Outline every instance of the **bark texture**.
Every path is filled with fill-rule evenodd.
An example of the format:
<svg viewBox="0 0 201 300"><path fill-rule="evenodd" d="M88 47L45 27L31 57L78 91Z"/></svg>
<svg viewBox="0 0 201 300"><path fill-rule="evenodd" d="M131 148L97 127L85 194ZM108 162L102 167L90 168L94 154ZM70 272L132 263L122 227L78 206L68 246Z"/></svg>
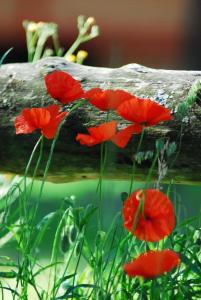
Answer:
<svg viewBox="0 0 201 300"><path fill-rule="evenodd" d="M16 135L13 123L15 117L24 107L42 107L54 102L47 94L43 79L44 75L54 70L64 70L80 81L85 90L95 87L100 87L104 89L123 89L140 97L150 97L176 112L178 105L184 101L193 83L201 77L201 71L180 71L151 69L137 64L131 64L115 69L84 66L70 63L61 58L47 58L34 63L21 63L4 65L0 67L0 135L1 139L0 148L0 172L7 172L23 174L25 167L34 145L38 137L37 133L29 135ZM99 170L99 146L89 148L82 146L75 142L75 135L79 132L86 132L86 127L101 123L106 118L105 114L87 103L71 114L61 132L55 151L52 163L49 171L48 180L56 182L64 182L85 179L96 178ZM148 129L141 150L153 150L156 139L162 136L178 143L180 139L181 122L183 127L181 148L177 159L169 171L169 178L174 178L175 182L201 183L201 105L199 98L190 109L188 115L182 122L175 120ZM133 156L139 137L135 135L125 150L121 150L113 145L109 145L108 159L105 174L106 178L130 178ZM137 178L142 179L146 176L147 168L150 162L146 162L138 167ZM46 150L38 174L39 178L42 174L50 144L47 140L44 145ZM121 119L120 126L126 125Z"/></svg>

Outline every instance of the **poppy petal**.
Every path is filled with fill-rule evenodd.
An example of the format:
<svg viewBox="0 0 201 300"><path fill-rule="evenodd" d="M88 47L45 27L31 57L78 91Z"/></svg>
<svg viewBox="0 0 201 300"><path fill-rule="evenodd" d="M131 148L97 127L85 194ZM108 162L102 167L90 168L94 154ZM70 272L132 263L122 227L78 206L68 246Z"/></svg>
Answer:
<svg viewBox="0 0 201 300"><path fill-rule="evenodd" d="M111 139L112 142L116 145L121 148L124 148L127 144L134 133L140 133L142 130L142 126L137 124L135 125L131 125L121 130L114 135Z"/></svg>
<svg viewBox="0 0 201 300"><path fill-rule="evenodd" d="M36 129L42 128L48 124L50 120L51 116L49 111L45 108L33 108L31 109L24 109L23 111L23 115L27 121L29 121Z"/></svg>
<svg viewBox="0 0 201 300"><path fill-rule="evenodd" d="M98 142L100 141L90 135L84 134L77 134L76 139L76 141L79 141L81 145L85 145L89 147L93 146L101 142Z"/></svg>
<svg viewBox="0 0 201 300"><path fill-rule="evenodd" d="M23 115L24 114L20 115L15 118L15 122L16 134L28 134L32 132L36 129L33 125L28 122Z"/></svg>
<svg viewBox="0 0 201 300"><path fill-rule="evenodd" d="M85 92L84 97L86 99L88 99L91 104L95 106L101 110L105 111L110 110L116 110L118 106L124 102L133 97L134 96L125 91L121 90L103 90L99 88L95 88Z"/></svg>
<svg viewBox="0 0 201 300"><path fill-rule="evenodd" d="M117 123L116 121L112 121L110 122L104 123L100 125L95 127L91 127L87 129L89 133L90 134L79 134L76 136L76 140L80 142L80 144L89 146L89 147L103 142L108 140L113 136L114 136L116 132Z"/></svg>
<svg viewBox="0 0 201 300"><path fill-rule="evenodd" d="M133 98L127 101L126 101L119 106L117 110L117 114L129 121L140 124L144 124L150 126L155 125L163 121L167 121L172 119L170 110L161 105L154 101L149 99L143 99L135 97L133 97Z"/></svg>
<svg viewBox="0 0 201 300"><path fill-rule="evenodd" d="M115 121L110 121L112 122L107 122L95 127L88 128L88 132L91 133L89 134L101 142L108 140L115 135L117 126L117 122Z"/></svg>
<svg viewBox="0 0 201 300"><path fill-rule="evenodd" d="M64 104L68 104L68 103L76 100L83 97L84 92L82 88L80 83L70 75L68 73L61 71L55 71L45 76L45 82L47 90L51 97L59 101Z"/></svg>
<svg viewBox="0 0 201 300"><path fill-rule="evenodd" d="M124 270L128 276L132 277L137 276L141 276L148 279L156 277L162 275L167 272L171 271L173 268L177 267L180 263L180 259L178 254L172 250L166 249L167 250L157 251L159 250L153 251L149 251L140 255L135 259L131 262L124 265Z"/></svg>
<svg viewBox="0 0 201 300"><path fill-rule="evenodd" d="M57 116L59 112L60 108L60 106L58 105L49 105L46 109L50 112L51 118L53 118Z"/></svg>
<svg viewBox="0 0 201 300"><path fill-rule="evenodd" d="M67 112L61 112L59 115L59 106L53 105L47 108L48 110L51 114L51 119L47 126L43 127L41 131L42 134L48 139L53 139L57 131L59 125L62 120L67 116Z"/></svg>
<svg viewBox="0 0 201 300"><path fill-rule="evenodd" d="M59 113L60 106L56 105L50 105L49 107L45 108L38 108L24 109L19 116L16 117L15 122L16 134L27 134L32 132L37 129L40 129L42 134L46 137L46 138L51 139L53 138L57 130L59 123L64 119L67 114L68 113L64 112Z"/></svg>
<svg viewBox="0 0 201 300"><path fill-rule="evenodd" d="M172 231L175 225L175 220L174 209L172 204L170 200L160 191L156 189L147 189L144 193L144 216L140 211L137 222L136 227L133 233L138 239L152 242L156 242L160 240L169 235ZM124 203L123 212L124 222L124 226L128 231L132 231L138 208L140 201L138 196L140 190L136 190Z"/></svg>

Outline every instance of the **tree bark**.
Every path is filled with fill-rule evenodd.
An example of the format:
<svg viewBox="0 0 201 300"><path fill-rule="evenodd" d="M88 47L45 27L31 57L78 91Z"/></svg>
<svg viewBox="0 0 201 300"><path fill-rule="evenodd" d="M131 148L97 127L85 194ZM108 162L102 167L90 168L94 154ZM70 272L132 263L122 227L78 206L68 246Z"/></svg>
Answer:
<svg viewBox="0 0 201 300"><path fill-rule="evenodd" d="M84 66L70 63L62 58L47 58L34 63L22 63L3 65L0 69L0 135L1 139L0 148L0 172L9 172L19 174L23 174L27 162L38 137L38 133L27 135L16 135L13 123L15 117L24 107L42 107L54 102L47 94L43 78L45 74L54 70L64 70L80 81L85 90L95 87L100 87L104 89L123 89L140 97L152 98L176 112L178 106L185 100L192 85L201 75L201 71L179 71L151 69L137 64L131 64L115 69ZM75 142L75 135L79 132L85 132L86 128L100 123L106 119L107 115L87 103L70 115L63 128L56 146L48 177L48 181L63 182L85 179L97 178L99 170L99 158L100 146L89 148L82 146ZM182 121L175 120L150 128L146 132L141 151L154 150L156 138L164 137L179 144L182 126L182 135L180 152L175 162L171 167L167 180L173 178L175 182L201 183L201 104L198 100L191 108L186 118ZM107 165L104 175L108 178L124 179L130 177L134 152L140 136L135 135L127 147L123 150L109 144ZM137 168L137 179L145 179L150 162L145 162ZM42 176L50 145L50 141L45 141L45 153L38 172L38 177ZM127 124L120 119L120 126Z"/></svg>

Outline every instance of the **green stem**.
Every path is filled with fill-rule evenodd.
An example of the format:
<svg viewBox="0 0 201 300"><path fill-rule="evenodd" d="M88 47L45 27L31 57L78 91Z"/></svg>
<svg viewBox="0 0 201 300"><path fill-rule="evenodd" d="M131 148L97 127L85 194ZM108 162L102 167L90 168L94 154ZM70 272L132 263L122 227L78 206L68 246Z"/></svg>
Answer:
<svg viewBox="0 0 201 300"><path fill-rule="evenodd" d="M24 180L24 197L23 197L24 199L22 204L23 206L23 214L22 218L24 219L25 223L28 222L27 215L27 183L26 181L29 170L33 159L37 149L42 140L42 135L38 140L34 147L25 170L24 177L23 176Z"/></svg>
<svg viewBox="0 0 201 300"><path fill-rule="evenodd" d="M2 65L4 60L7 56L13 49L14 48L11 48L7 50L0 59L0 67Z"/></svg>
<svg viewBox="0 0 201 300"><path fill-rule="evenodd" d="M37 171L41 161L43 152L44 139L43 136L42 136L40 148L40 152L39 155L34 171L33 175L30 189L29 194L29 199L30 199L33 187L34 182L36 177Z"/></svg>
<svg viewBox="0 0 201 300"><path fill-rule="evenodd" d="M113 258L112 264L110 269L109 274L107 278L107 282L105 290L107 295L109 284L111 282L111 278L112 274L115 264L116 258L117 258L118 250L117 250ZM111 252L114 240L115 240L117 229L117 228L116 226L114 233L111 244L110 251ZM109 259L109 254L108 257Z"/></svg>
<svg viewBox="0 0 201 300"><path fill-rule="evenodd" d="M101 211L102 197L102 188L103 176L107 159L107 146L106 142L105 142L101 144L101 149L100 166L99 179L96 191L98 193L99 191L99 206L98 204L99 210L99 230L101 230L102 226L102 215Z"/></svg>
<svg viewBox="0 0 201 300"><path fill-rule="evenodd" d="M53 154L57 139L58 139L60 132L61 129L65 121L65 118L59 125L57 132L52 143L48 159L45 169L41 186L40 190L37 204L35 210L34 215L34 219L35 217L42 194L45 182L46 182L47 174L49 169ZM60 238L59 234L60 234L62 224L67 211L69 210L67 209L64 213L64 214L61 221L60 222L58 227L57 230L54 241L52 255L51 259L51 263L53 262L55 258L56 248L58 242L58 238ZM83 104L83 101L80 101L70 109L69 114ZM49 280L48 287L50 283L50 278ZM47 294L47 300L48 298L48 292Z"/></svg>
<svg viewBox="0 0 201 300"><path fill-rule="evenodd" d="M28 173L31 163L37 148L41 141L43 137L41 135L35 146L34 147L34 148L31 154L30 158L26 167L24 177L26 177Z"/></svg>
<svg viewBox="0 0 201 300"><path fill-rule="evenodd" d="M139 203L135 216L134 221L133 223L131 232L133 236L133 234L136 228L138 221L140 213L140 211L141 213L144 205L144 200L140 200Z"/></svg>
<svg viewBox="0 0 201 300"><path fill-rule="evenodd" d="M40 153L34 172L34 176L32 180L32 186L39 164L41 159L43 146L43 137L41 136L35 146L33 150L27 166L25 171L24 180L24 190L25 196L22 204L23 206L23 214L21 214L21 217L23 221L23 225L24 229L22 229L22 235L20 243L22 242L23 255L24 259L22 266L22 278L24 279L23 286L23 292L26 296L29 277L29 273L28 268L30 264L29 251L31 235L31 233L33 230L33 224L31 228L31 225L32 221L30 217L29 209L27 205L28 200L27 195L26 176L27 176L29 169L35 153L39 144L40 144ZM30 194L29 192L29 198L30 196L31 192Z"/></svg>
<svg viewBox="0 0 201 300"><path fill-rule="evenodd" d="M152 164L149 170L148 174L146 178L145 185L144 189L145 193L143 193L143 199L140 200L140 205L138 207L135 218L134 223L134 229L132 229L132 231L133 233L137 225L139 217L140 212L141 212L144 219L146 218L144 212L144 204L146 195L145 195L147 187L148 187L153 171L154 168L156 164L159 154L158 150L155 155L154 160L153 159Z"/></svg>
<svg viewBox="0 0 201 300"><path fill-rule="evenodd" d="M77 262L76 264L74 273L77 274L78 267L80 262L82 251L84 243L84 238L82 238L81 247L80 246L80 251ZM73 288L75 284L75 275L73 278ZM72 292L72 298L73 296L73 290Z"/></svg>
<svg viewBox="0 0 201 300"><path fill-rule="evenodd" d="M135 173L136 168L136 164L135 157L134 155L133 160L132 172L130 185L129 192L129 196L131 195L133 186ZM145 129L143 128L141 133L140 138L136 152L136 154L139 152L141 147L144 136Z"/></svg>
<svg viewBox="0 0 201 300"><path fill-rule="evenodd" d="M175 156L172 160L170 166L169 164L169 169L172 168L178 157L180 153L182 144L183 132L184 128L184 124L182 123L181 125L179 138L179 142L178 149Z"/></svg>
<svg viewBox="0 0 201 300"><path fill-rule="evenodd" d="M38 40L34 55L33 59L33 63L34 62L40 59L42 55L43 49L44 51L44 46L49 36L48 34L41 34Z"/></svg>
<svg viewBox="0 0 201 300"><path fill-rule="evenodd" d="M28 199L30 200L32 192L34 182L36 177L37 171L41 161L43 152L43 148L44 140L43 136L40 137L42 137L41 141L39 157L38 158L34 171L30 188L29 193L29 197ZM34 208L30 209L32 208L28 207L29 213L29 222L30 226L29 235L29 239L27 239L27 247L29 247L29 243L31 239L32 235L32 233L34 230L34 225L33 223L35 215L34 212ZM38 204L38 202L36 202L36 207Z"/></svg>
<svg viewBox="0 0 201 300"><path fill-rule="evenodd" d="M35 50L35 46L37 42L38 38L38 36L37 32L32 32L28 30L26 30L26 40L28 56L28 62L32 62L33 60L33 58Z"/></svg>
<svg viewBox="0 0 201 300"><path fill-rule="evenodd" d="M54 49L57 57L58 56L59 56L61 49L59 39L58 33L56 32L55 32L52 37L53 41Z"/></svg>
<svg viewBox="0 0 201 300"><path fill-rule="evenodd" d="M159 152L157 151L153 160L147 176L146 178L145 185L145 189L147 189L149 183L153 172L153 170L156 164L157 160L159 156Z"/></svg>
<svg viewBox="0 0 201 300"><path fill-rule="evenodd" d="M65 266L63 273L62 271L62 277L61 277L62 279L65 275L67 271L69 266L75 250L76 246L77 243L80 237L80 231L78 235L79 236L77 236L72 250L69 256L68 257L67 262ZM53 291L54 295L56 295L60 286L59 287L58 283L57 281L55 285L54 283Z"/></svg>
<svg viewBox="0 0 201 300"><path fill-rule="evenodd" d="M99 210L98 209L99 214L99 230L101 230L102 226L102 215L101 211L102 197L102 186L103 174L104 172L107 159L107 142L103 142L102 144L101 142L101 147L100 164L99 179L96 191L98 193L99 190L99 206L98 204ZM109 112L107 112L106 121L107 123L109 119Z"/></svg>
<svg viewBox="0 0 201 300"><path fill-rule="evenodd" d="M65 119L60 123L55 136L51 145L50 151L47 163L45 168L43 177L40 190L38 199L34 214L34 219L38 208L39 203L41 199L43 190L46 180L49 169L51 162L53 154L56 144L58 138L60 133L60 131L65 121ZM81 100L75 105L71 108L68 115L73 111L83 104L84 103L83 100Z"/></svg>
<svg viewBox="0 0 201 300"><path fill-rule="evenodd" d="M79 47L82 42L82 38L79 34L77 38L78 39L76 39L69 49L67 51L64 56L65 57L66 57L74 53L77 48Z"/></svg>
<svg viewBox="0 0 201 300"><path fill-rule="evenodd" d="M59 243L62 230L64 223L65 220L69 212L69 208L67 208L64 212L62 217L60 221L56 231L54 240L53 245L51 258L50 263L51 266L56 260L58 247L58 243ZM51 295L52 289L50 289L51 279L52 281L52 274L50 269L50 271L48 283L48 287L46 297L47 300L48 298L49 294L49 290ZM56 269L54 269L54 274L56 273Z"/></svg>

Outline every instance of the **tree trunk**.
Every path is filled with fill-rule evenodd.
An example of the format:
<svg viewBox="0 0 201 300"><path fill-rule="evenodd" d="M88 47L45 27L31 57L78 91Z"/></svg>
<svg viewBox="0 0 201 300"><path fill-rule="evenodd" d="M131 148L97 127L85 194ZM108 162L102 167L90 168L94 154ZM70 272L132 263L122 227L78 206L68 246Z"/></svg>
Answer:
<svg viewBox="0 0 201 300"><path fill-rule="evenodd" d="M45 74L54 70L64 70L80 81L85 90L95 87L100 87L104 89L123 89L140 97L152 98L158 101L175 112L180 104L184 102L192 85L201 75L201 71L179 71L150 69L137 64L131 64L115 69L84 66L70 63L62 58L47 58L34 63L22 63L3 65L0 69L0 134L1 138L0 149L0 172L9 172L19 174L23 174L30 155L38 137L38 133L27 135L16 135L13 123L14 118L24 107L40 107L53 103L46 91L43 78ZM86 104L70 115L63 128L56 146L48 177L48 181L63 182L85 179L97 178L99 170L99 158L100 146L89 148L82 146L75 142L75 135L79 132L85 132L87 127L101 123L106 117L105 113L101 112L89 104ZM155 146L155 139L162 137L169 138L170 142L174 141L179 144L182 129L182 135L180 151L175 162L171 166L167 179L173 178L175 182L201 183L201 104L198 99L189 110L188 115L183 121L175 120L147 129L141 151L153 150ZM134 152L140 136L135 135L126 148L122 150L108 143L108 156L105 174L107 178L121 179L130 177ZM150 162L143 162L137 169L137 179L144 179ZM45 153L37 177L42 176L50 145L50 141L45 141ZM125 125L122 120L120 125Z"/></svg>

